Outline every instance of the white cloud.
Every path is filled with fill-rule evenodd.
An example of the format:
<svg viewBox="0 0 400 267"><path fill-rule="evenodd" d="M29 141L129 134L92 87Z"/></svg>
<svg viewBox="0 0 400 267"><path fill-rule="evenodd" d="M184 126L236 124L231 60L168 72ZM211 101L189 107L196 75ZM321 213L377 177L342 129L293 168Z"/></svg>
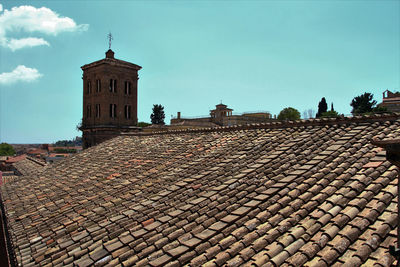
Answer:
<svg viewBox="0 0 400 267"><path fill-rule="evenodd" d="M58 34L62 32L68 32L85 31L89 28L87 24L78 25L74 20L68 17L63 17L50 9L45 7L38 8L31 6L20 6L18 7L14 7L9 10L5 9L3 13L2 7L0 7L0 33L0 45L10 48L14 51L26 47L31 47L41 45L50 45L47 41L41 38L30 37L19 39L15 39L8 37L10 33L16 33L25 32L31 34L38 33L56 36Z"/></svg>
<svg viewBox="0 0 400 267"><path fill-rule="evenodd" d="M31 47L36 46L45 45L49 46L49 43L45 40L43 38L39 38L29 37L30 38L14 39L10 39L7 44L8 47L13 51L26 47Z"/></svg>
<svg viewBox="0 0 400 267"><path fill-rule="evenodd" d="M23 82L30 82L34 81L43 76L42 74L38 72L38 70L34 68L30 68L23 65L19 65L11 72L0 73L0 84L11 84L22 81Z"/></svg>

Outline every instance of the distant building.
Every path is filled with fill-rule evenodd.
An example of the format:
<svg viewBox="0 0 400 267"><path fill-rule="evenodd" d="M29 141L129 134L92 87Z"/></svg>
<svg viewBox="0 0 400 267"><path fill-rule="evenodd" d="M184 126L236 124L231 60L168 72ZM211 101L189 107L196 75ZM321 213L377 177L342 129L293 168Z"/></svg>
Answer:
<svg viewBox="0 0 400 267"><path fill-rule="evenodd" d="M398 92L392 93L391 91L387 90L383 92L383 98L382 103L381 103L377 106L381 107L385 107L388 111L395 112L400 112L400 92Z"/></svg>
<svg viewBox="0 0 400 267"><path fill-rule="evenodd" d="M71 155L72 154L66 153L49 153L47 157L45 159L47 164L48 163L52 163L62 160L67 157Z"/></svg>
<svg viewBox="0 0 400 267"><path fill-rule="evenodd" d="M7 166L6 161L8 160L9 156L0 156L0 171L7 171L10 169Z"/></svg>
<svg viewBox="0 0 400 267"><path fill-rule="evenodd" d="M28 155L32 157L39 158L46 156L48 152L47 150L39 148L35 148L37 149L32 149L27 152Z"/></svg>
<svg viewBox="0 0 400 267"><path fill-rule="evenodd" d="M32 160L36 160L41 163L46 162L48 163L57 161L71 155L82 151L82 146L55 146L52 144L41 144L40 148L34 147L23 147L26 152L15 157L10 157L3 163L9 165L27 158L32 161ZM0 160L0 166L2 161ZM55 160L52 159L55 158Z"/></svg>
<svg viewBox="0 0 400 267"><path fill-rule="evenodd" d="M7 173L13 175L18 173L15 168L14 164L24 160L27 158L27 155L25 154L17 156L8 156L6 160L2 159L2 162L0 167L0 171L3 171L3 173L9 172Z"/></svg>
<svg viewBox="0 0 400 267"><path fill-rule="evenodd" d="M211 120L219 125L223 125L224 123L224 118L226 118L232 116L232 111L234 110L226 107L228 106L221 103L217 105L216 104L216 109L210 111L210 114Z"/></svg>
<svg viewBox="0 0 400 267"><path fill-rule="evenodd" d="M81 129L83 133L83 148L87 148L111 138L119 135L123 132L138 130L137 123L137 91L138 71L142 68L141 66L114 58L114 53L110 48L106 53L106 58L85 65L80 68L83 70L83 115Z"/></svg>
<svg viewBox="0 0 400 267"><path fill-rule="evenodd" d="M48 152L51 153L76 153L82 151L82 147L80 146L59 146L49 145L48 148Z"/></svg>
<svg viewBox="0 0 400 267"><path fill-rule="evenodd" d="M20 176L27 175L37 174L38 170L46 166L46 162L39 158L34 158L24 154L23 155L15 156L11 157L11 156L5 158L0 156L0 183L7 183L14 180ZM3 178L1 181L1 176Z"/></svg>
<svg viewBox="0 0 400 267"><path fill-rule="evenodd" d="M254 123L266 122L272 119L270 112L259 112L245 113L238 115L233 115L233 109L227 107L227 105L221 103L216 105L216 109L210 110L210 117L186 118L182 118L179 111L176 118L171 119L171 125L182 125L201 126L205 127L216 126L223 126L242 125Z"/></svg>

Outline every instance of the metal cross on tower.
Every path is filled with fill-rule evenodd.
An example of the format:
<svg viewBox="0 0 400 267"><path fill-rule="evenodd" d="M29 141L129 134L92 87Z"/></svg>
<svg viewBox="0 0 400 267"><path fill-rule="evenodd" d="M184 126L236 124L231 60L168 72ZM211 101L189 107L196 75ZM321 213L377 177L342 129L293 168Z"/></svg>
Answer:
<svg viewBox="0 0 400 267"><path fill-rule="evenodd" d="M113 37L110 31L109 34L107 36L109 40L109 49L111 49L111 43L113 39Z"/></svg>

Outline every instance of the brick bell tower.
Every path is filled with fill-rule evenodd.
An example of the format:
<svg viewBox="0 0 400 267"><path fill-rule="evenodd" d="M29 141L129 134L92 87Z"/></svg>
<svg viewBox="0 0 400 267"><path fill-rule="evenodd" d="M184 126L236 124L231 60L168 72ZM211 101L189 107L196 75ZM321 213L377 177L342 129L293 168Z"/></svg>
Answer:
<svg viewBox="0 0 400 267"><path fill-rule="evenodd" d="M81 129L83 133L83 147L87 148L119 135L123 132L137 131L141 128L137 127L137 90L138 72L142 67L135 64L114 58L114 53L111 49L111 43L112 37L109 33L109 49L106 53L106 58L85 65L80 68L83 70L83 115Z"/></svg>

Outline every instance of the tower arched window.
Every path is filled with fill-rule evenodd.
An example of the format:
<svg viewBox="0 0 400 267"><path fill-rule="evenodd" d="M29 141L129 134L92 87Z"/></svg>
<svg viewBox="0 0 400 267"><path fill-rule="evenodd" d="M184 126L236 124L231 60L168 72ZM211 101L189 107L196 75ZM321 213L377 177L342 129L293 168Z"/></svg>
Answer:
<svg viewBox="0 0 400 267"><path fill-rule="evenodd" d="M96 108L95 106L96 112L96 118L100 118L101 114L100 104L96 104Z"/></svg>
<svg viewBox="0 0 400 267"><path fill-rule="evenodd" d="M96 82L96 92L101 92L101 83L100 79L97 79Z"/></svg>
<svg viewBox="0 0 400 267"><path fill-rule="evenodd" d="M91 81L89 81L91 80L87 81L87 94L90 94L91 92Z"/></svg>
<svg viewBox="0 0 400 267"><path fill-rule="evenodd" d="M110 118L116 118L117 116L116 108L116 104L110 104L110 111L109 109L110 114Z"/></svg>
<svg viewBox="0 0 400 267"><path fill-rule="evenodd" d="M86 114L87 118L90 118L91 116L91 105L89 104L88 103L87 108Z"/></svg>
<svg viewBox="0 0 400 267"><path fill-rule="evenodd" d="M125 111L124 109L125 113L125 119L130 119L131 117L131 106L129 105L125 105Z"/></svg>
<svg viewBox="0 0 400 267"><path fill-rule="evenodd" d="M125 81L125 95L131 95L131 82L129 81Z"/></svg>
<svg viewBox="0 0 400 267"><path fill-rule="evenodd" d="M115 93L117 92L117 80L115 79L110 79L109 90L110 92Z"/></svg>

